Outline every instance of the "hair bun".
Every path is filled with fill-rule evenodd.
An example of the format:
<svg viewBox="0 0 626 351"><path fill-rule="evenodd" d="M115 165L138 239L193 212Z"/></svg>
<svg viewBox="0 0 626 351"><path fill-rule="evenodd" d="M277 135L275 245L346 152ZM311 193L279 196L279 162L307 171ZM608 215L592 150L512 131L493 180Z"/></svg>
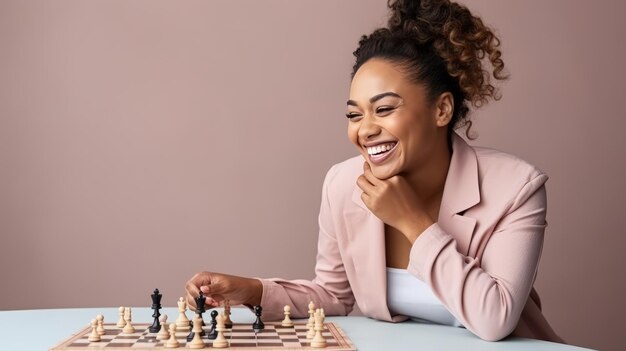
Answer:
<svg viewBox="0 0 626 351"><path fill-rule="evenodd" d="M390 10L390 14L387 26L390 31L395 32L404 32L413 34L415 38L422 44L431 42L439 36L441 31L436 25L442 22L443 18L447 17L442 5L446 5L446 1L441 1L419 0L388 0L387 4ZM437 18L432 19L433 13Z"/></svg>
<svg viewBox="0 0 626 351"><path fill-rule="evenodd" d="M388 0L387 4L391 11L391 15L388 21L388 26L391 31L406 30L411 30L411 28L417 20L420 10L421 4L421 0Z"/></svg>

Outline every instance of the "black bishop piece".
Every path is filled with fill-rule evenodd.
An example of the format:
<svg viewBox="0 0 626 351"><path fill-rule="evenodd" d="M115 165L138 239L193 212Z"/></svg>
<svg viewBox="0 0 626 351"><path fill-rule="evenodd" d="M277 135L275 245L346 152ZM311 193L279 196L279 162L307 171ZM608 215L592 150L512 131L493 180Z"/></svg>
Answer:
<svg viewBox="0 0 626 351"><path fill-rule="evenodd" d="M160 315L161 303L162 294L160 294L158 289L155 289L151 296L152 300L152 304L151 308L155 311L152 316L154 319L153 324L149 328L149 333L156 333L160 331L161 327L159 319Z"/></svg>
<svg viewBox="0 0 626 351"><path fill-rule="evenodd" d="M261 319L262 311L262 307L260 306L254 306L254 311L257 318L253 324L253 329L255 333L259 333L260 331L264 329L264 324Z"/></svg>

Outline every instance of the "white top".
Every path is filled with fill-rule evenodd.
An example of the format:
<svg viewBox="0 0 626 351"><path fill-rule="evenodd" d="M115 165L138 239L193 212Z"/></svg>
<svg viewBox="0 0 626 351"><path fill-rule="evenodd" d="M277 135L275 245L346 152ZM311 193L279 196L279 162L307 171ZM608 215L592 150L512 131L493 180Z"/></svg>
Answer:
<svg viewBox="0 0 626 351"><path fill-rule="evenodd" d="M410 274L407 270L387 267L387 302L389 310L394 314L404 315L416 321L423 321L460 327L464 327L447 309L433 293L429 286L416 277Z"/></svg>

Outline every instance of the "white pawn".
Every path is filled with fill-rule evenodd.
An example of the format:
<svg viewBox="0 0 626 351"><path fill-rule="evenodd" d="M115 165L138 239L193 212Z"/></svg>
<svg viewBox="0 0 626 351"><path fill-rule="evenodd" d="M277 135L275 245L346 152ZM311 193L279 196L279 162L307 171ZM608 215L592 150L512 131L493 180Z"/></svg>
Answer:
<svg viewBox="0 0 626 351"><path fill-rule="evenodd" d="M194 336L192 340L188 345L189 349L190 348L196 349L205 348L205 344L201 337L202 329L202 319L200 318L194 318L193 323L193 327L192 331L194 332Z"/></svg>
<svg viewBox="0 0 626 351"><path fill-rule="evenodd" d="M228 347L228 340L225 338L224 333L225 329L226 331L225 324L225 316L223 315L218 315L216 318L217 324L216 329L218 333L218 334L215 340L213 341L212 346L215 348L224 348Z"/></svg>
<svg viewBox="0 0 626 351"><path fill-rule="evenodd" d="M185 313L186 311L186 303L183 297L180 297L178 302L179 314L179 315L175 323L178 331L189 331L189 320Z"/></svg>
<svg viewBox="0 0 626 351"><path fill-rule="evenodd" d="M314 337L311 341L310 346L314 348L323 348L327 346L326 340L324 338L322 334L324 327L323 323L325 317L323 309L318 309L315 315L315 330L316 332Z"/></svg>
<svg viewBox="0 0 626 351"><path fill-rule="evenodd" d="M126 323L122 331L122 333L127 334L131 334L135 332L135 328L131 325L132 313L131 309L132 308L129 307L125 308L125 312L124 319Z"/></svg>
<svg viewBox="0 0 626 351"><path fill-rule="evenodd" d="M104 316L100 314L96 316L97 322L97 331L99 335L103 335L105 334L104 323Z"/></svg>
<svg viewBox="0 0 626 351"><path fill-rule="evenodd" d="M166 343L165 342L165 347L168 348L177 348L179 347L179 343L176 338L176 327L177 327L175 323L171 323L169 327L169 331L170 337Z"/></svg>
<svg viewBox="0 0 626 351"><path fill-rule="evenodd" d="M156 337L157 340L167 340L170 336L168 331L167 322L167 318L168 318L166 314L163 314L159 319L161 326L161 327Z"/></svg>
<svg viewBox="0 0 626 351"><path fill-rule="evenodd" d="M124 319L125 311L125 307L121 306L119 308L119 315L120 317L116 326L118 328L123 328L126 324L126 323Z"/></svg>
<svg viewBox="0 0 626 351"><path fill-rule="evenodd" d="M315 325L315 321L314 317L315 311L315 306L313 302L311 301L308 306L309 310L308 311L310 316L306 325L308 329L306 337L308 339L312 339L315 335L315 328L314 330Z"/></svg>
<svg viewBox="0 0 626 351"><path fill-rule="evenodd" d="M92 329L90 336L88 337L88 341L92 342L96 342L101 341L101 338L97 331L97 321L96 319L92 319L91 321L91 325Z"/></svg>
<svg viewBox="0 0 626 351"><path fill-rule="evenodd" d="M290 318L290 309L291 309L289 305L285 305L287 306L284 306L284 315L285 315L284 319L281 324L284 327L293 327L294 325L291 319Z"/></svg>

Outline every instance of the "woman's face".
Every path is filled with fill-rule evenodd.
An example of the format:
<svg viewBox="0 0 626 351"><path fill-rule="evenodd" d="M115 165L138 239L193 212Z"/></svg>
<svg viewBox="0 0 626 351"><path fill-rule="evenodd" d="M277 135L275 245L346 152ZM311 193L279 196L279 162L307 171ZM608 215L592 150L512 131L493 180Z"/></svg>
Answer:
<svg viewBox="0 0 626 351"><path fill-rule="evenodd" d="M347 109L349 138L370 165L374 176L380 179L387 179L395 175L414 172L426 165L432 155L440 153L433 152L435 147L440 147L442 134L445 139L445 127L447 123L439 118L441 113L437 107L437 103L428 104L425 86L416 85L406 80L405 75L400 68L380 59L370 59L358 69L352 81Z"/></svg>

